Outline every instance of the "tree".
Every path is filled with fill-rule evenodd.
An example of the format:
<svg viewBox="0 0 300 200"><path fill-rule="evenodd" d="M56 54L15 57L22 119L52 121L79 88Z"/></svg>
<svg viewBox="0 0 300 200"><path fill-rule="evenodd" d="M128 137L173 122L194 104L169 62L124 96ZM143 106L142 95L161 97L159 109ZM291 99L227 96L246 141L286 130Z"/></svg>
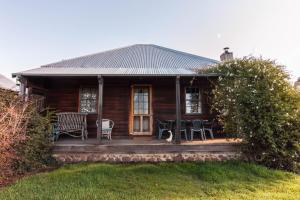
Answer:
<svg viewBox="0 0 300 200"><path fill-rule="evenodd" d="M221 74L213 91L213 104L212 109L217 112L220 120L224 127L225 132L230 133L234 133L236 137L242 138L242 150L247 159L274 168L295 171L299 170L300 156L300 95L292 86L288 81L289 75L283 66L277 65L274 61L252 58L243 58L221 63L216 66L204 71Z"/></svg>

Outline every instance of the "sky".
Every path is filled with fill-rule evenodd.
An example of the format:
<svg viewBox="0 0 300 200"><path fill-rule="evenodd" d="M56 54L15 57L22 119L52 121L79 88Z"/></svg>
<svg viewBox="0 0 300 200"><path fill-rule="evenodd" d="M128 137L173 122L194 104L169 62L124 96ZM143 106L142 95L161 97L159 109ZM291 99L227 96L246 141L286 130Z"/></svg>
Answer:
<svg viewBox="0 0 300 200"><path fill-rule="evenodd" d="M146 0L109 0L105 1L81 0L0 0L0 73L11 78L11 73L33 68L46 64L70 58L135 44L154 44L219 60L219 56L223 52L223 48L228 46L237 58L248 56L255 56L275 60L279 64L285 65L293 80L300 76L300 0Z"/></svg>

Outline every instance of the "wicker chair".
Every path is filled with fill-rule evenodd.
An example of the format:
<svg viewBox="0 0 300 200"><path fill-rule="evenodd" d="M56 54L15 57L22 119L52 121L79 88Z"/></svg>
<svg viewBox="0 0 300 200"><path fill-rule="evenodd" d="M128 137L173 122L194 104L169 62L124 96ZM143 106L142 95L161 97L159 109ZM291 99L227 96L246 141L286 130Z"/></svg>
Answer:
<svg viewBox="0 0 300 200"><path fill-rule="evenodd" d="M80 137L83 139L81 140L87 139L88 135L87 128L87 122L86 118L87 114L88 113L65 112L61 113L57 113L57 122L55 125L55 134L54 138L56 141L61 134L66 134L73 137Z"/></svg>
<svg viewBox="0 0 300 200"><path fill-rule="evenodd" d="M111 134L112 136L112 130L114 126L114 122L112 120L108 119L102 119L102 137L106 137L110 140L112 139ZM98 128L99 123L97 119L96 124Z"/></svg>

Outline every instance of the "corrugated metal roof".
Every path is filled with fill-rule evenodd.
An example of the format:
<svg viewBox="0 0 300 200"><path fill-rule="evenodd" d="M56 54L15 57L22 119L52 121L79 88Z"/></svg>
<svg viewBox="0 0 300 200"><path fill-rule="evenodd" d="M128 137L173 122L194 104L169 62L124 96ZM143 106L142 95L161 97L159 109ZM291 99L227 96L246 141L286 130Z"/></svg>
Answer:
<svg viewBox="0 0 300 200"><path fill-rule="evenodd" d="M50 64L44 65L39 68L18 73L13 74L16 75L25 75L29 76L40 75L50 75L54 76L63 75L173 75L189 75L196 74L195 70L201 68L210 66L218 63L218 61L203 57L155 45L138 44L130 46L89 55L62 61Z"/></svg>
<svg viewBox="0 0 300 200"><path fill-rule="evenodd" d="M15 82L0 74L0 88L9 90L13 90L16 91L17 89L17 84L16 86Z"/></svg>

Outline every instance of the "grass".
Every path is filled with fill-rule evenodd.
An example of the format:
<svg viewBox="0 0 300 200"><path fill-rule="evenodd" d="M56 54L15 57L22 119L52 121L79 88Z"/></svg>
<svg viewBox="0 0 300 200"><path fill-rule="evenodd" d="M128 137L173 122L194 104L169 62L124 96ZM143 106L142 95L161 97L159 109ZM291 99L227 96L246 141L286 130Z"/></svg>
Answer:
<svg viewBox="0 0 300 200"><path fill-rule="evenodd" d="M68 165L52 172L39 174L34 176L25 178L13 185L0 190L0 199L74 199L140 199L203 199L207 200L216 199L228 199L232 200L237 199L283 199L290 200L295 199L300 200L300 176L286 172L271 170L260 166L238 162L231 162L221 163L207 162L205 163L173 163L151 164L86 164Z"/></svg>

